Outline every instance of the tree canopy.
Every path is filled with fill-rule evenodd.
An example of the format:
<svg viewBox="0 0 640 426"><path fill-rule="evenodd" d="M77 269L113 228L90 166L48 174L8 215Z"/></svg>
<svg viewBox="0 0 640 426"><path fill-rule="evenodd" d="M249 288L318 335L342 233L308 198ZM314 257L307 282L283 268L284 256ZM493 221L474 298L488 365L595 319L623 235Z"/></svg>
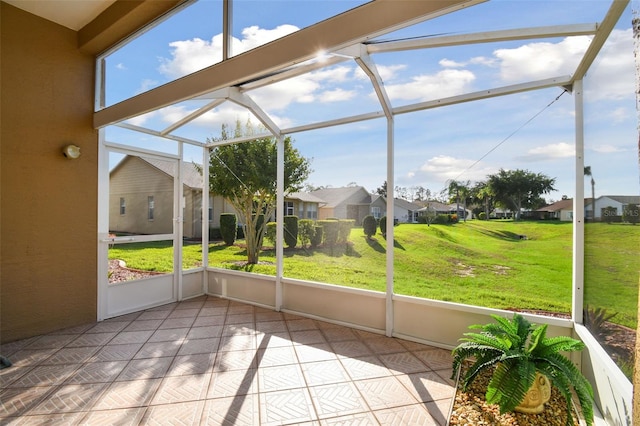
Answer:
<svg viewBox="0 0 640 426"><path fill-rule="evenodd" d="M538 174L525 170L507 170L501 169L497 174L489 175L487 183L494 197L496 203L513 210L515 215L516 220L520 218L520 213L523 208L537 208L545 203L541 196L554 190L555 179L539 173Z"/></svg>
<svg viewBox="0 0 640 426"><path fill-rule="evenodd" d="M277 140L272 137L253 139L247 142L218 146L211 150L209 166L210 182L210 191L214 194L222 196L230 202L238 214L244 229L245 240L247 247L247 259L249 264L257 264L265 229L261 215L267 219L274 213L276 206ZM293 141L288 136L284 140L284 193L299 191L310 173L310 161L302 156L293 146ZM244 128L237 121L233 138L255 134L252 124L248 121ZM221 136L217 141L229 139L227 126L223 124Z"/></svg>

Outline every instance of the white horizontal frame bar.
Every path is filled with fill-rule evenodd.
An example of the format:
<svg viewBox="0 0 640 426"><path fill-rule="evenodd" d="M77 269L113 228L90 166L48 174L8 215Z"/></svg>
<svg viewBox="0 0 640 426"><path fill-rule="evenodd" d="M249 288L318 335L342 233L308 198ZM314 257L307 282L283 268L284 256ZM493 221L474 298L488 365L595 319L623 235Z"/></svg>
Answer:
<svg viewBox="0 0 640 426"><path fill-rule="evenodd" d="M161 131L160 134L164 136L190 122L198 117L215 108L220 105L226 101L225 99L216 99L211 102L184 117L175 123Z"/></svg>
<svg viewBox="0 0 640 426"><path fill-rule="evenodd" d="M165 135L158 131L122 122L114 124L115 126L151 135L163 138L172 140L177 142L181 142L196 146L203 147L207 144L190 139L173 135Z"/></svg>
<svg viewBox="0 0 640 426"><path fill-rule="evenodd" d="M366 44L368 53L380 53L429 48L444 47L473 44L531 39L564 37L596 34L599 26L594 23L589 24L579 24L536 27L465 34L393 41Z"/></svg>
<svg viewBox="0 0 640 426"><path fill-rule="evenodd" d="M131 154L155 158L161 160L165 160L170 159L179 160L181 159L179 155L175 154L166 153L132 146L105 141L103 145L109 149L109 150L125 154Z"/></svg>
<svg viewBox="0 0 640 426"><path fill-rule="evenodd" d="M255 134L250 136L246 136L237 138L221 140L205 144L205 148L211 148L219 146L231 145L232 144L250 141L263 138L267 138L276 137L270 133L261 133L259 134Z"/></svg>
<svg viewBox="0 0 640 426"><path fill-rule="evenodd" d="M461 103L507 95L553 87L560 87L569 86L571 81L571 76L563 76L520 84L505 86L499 88L483 90L462 95L445 98L394 108L394 114L401 114Z"/></svg>

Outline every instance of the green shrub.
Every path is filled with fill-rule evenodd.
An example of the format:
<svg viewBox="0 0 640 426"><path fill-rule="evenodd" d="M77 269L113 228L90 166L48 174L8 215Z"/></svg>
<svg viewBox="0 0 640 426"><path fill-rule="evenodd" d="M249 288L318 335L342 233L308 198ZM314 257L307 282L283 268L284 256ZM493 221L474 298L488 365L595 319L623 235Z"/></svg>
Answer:
<svg viewBox="0 0 640 426"><path fill-rule="evenodd" d="M634 225L640 221L640 209L637 204L629 203L623 210L623 216L622 214L623 221L628 222Z"/></svg>
<svg viewBox="0 0 640 426"><path fill-rule="evenodd" d="M368 215L364 217L363 222L363 229L364 233L369 239L376 234L377 228L377 222L374 216L372 215Z"/></svg>
<svg viewBox="0 0 640 426"><path fill-rule="evenodd" d="M303 248L310 244L315 232L314 228L315 224L314 220L308 219L302 219L298 221L298 237L300 241Z"/></svg>
<svg viewBox="0 0 640 426"><path fill-rule="evenodd" d="M323 230L323 242L326 246L331 247L335 246L338 242L340 225L339 221L335 220L322 220L317 222L322 226Z"/></svg>
<svg viewBox="0 0 640 426"><path fill-rule="evenodd" d="M387 223L387 218L386 216L382 216L379 221L379 225L380 231L384 237L386 237Z"/></svg>
<svg viewBox="0 0 640 426"><path fill-rule="evenodd" d="M321 226L314 226L313 229L313 235L310 240L310 242L311 246L315 248L319 246L322 242L323 238L323 227Z"/></svg>
<svg viewBox="0 0 640 426"><path fill-rule="evenodd" d="M338 220L339 227L338 234L338 244L344 244L348 242L350 238L351 229L354 227L355 221L351 219Z"/></svg>
<svg viewBox="0 0 640 426"><path fill-rule="evenodd" d="M438 214L435 219L433 223L440 224L448 224L449 222L449 215L445 214Z"/></svg>
<svg viewBox="0 0 640 426"><path fill-rule="evenodd" d="M486 220L487 218L486 212L481 212L478 214L478 218L481 220Z"/></svg>
<svg viewBox="0 0 640 426"><path fill-rule="evenodd" d="M427 224L427 217L422 215L417 217L417 223L420 224Z"/></svg>
<svg viewBox="0 0 640 426"><path fill-rule="evenodd" d="M298 237L298 217L293 215L284 216L284 239L286 244L288 248L293 248L297 245Z"/></svg>
<svg viewBox="0 0 640 426"><path fill-rule="evenodd" d="M222 238L220 231L220 228L209 228L209 240L212 241L217 240L221 240Z"/></svg>
<svg viewBox="0 0 640 426"><path fill-rule="evenodd" d="M236 238L237 232L237 216L233 213L222 213L220 216L220 232L225 245L230 246L234 244Z"/></svg>
<svg viewBox="0 0 640 426"><path fill-rule="evenodd" d="M266 225L266 229L264 237L267 241L269 241L275 248L276 244L276 229L277 223L275 222L268 222Z"/></svg>

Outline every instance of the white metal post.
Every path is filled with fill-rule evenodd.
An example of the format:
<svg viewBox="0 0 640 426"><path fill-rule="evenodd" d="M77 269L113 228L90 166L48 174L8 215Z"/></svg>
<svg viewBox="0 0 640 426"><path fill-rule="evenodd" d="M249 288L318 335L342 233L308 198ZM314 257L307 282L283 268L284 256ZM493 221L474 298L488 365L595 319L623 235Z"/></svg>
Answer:
<svg viewBox="0 0 640 426"><path fill-rule="evenodd" d="M284 146L284 135L280 134L277 137L277 155L276 202L276 284L275 307L276 311L280 311L282 307L282 284L281 280L283 275L283 257L284 235Z"/></svg>
<svg viewBox="0 0 640 426"><path fill-rule="evenodd" d="M208 290L208 274L207 270L209 263L209 225L209 165L210 149L202 147L202 151L203 157L202 161L203 167L202 171L203 175L202 200L202 262L203 270L202 291L206 294Z"/></svg>
<svg viewBox="0 0 640 426"><path fill-rule="evenodd" d="M184 215L184 194L182 180L183 182L183 143L178 143L179 157L177 167L177 175L174 179L174 227L174 239L173 243L174 251L174 272L175 288L174 295L178 294L176 298L179 302L183 298L182 279L183 270L182 263L182 248Z"/></svg>
<svg viewBox="0 0 640 426"><path fill-rule="evenodd" d="M582 324L583 320L584 292L584 132L583 99L583 80L575 80L573 87L573 91L575 102L575 193L573 205L573 250L572 293L572 320L576 323Z"/></svg>
<svg viewBox="0 0 640 426"><path fill-rule="evenodd" d="M393 297L394 291L394 214L394 201L395 197L394 190L394 121L393 116L387 116L387 201L386 212L387 218L386 223L387 227L386 232L386 325L386 335L390 337L393 333L394 325Z"/></svg>
<svg viewBox="0 0 640 426"><path fill-rule="evenodd" d="M97 293L97 321L105 320L108 309L108 298L107 294L108 288L108 253L109 245L103 241L109 237L109 153L104 144L105 136L105 129L101 127L98 131L98 221L97 243L98 247L97 253L98 257L97 262L97 282L98 286Z"/></svg>

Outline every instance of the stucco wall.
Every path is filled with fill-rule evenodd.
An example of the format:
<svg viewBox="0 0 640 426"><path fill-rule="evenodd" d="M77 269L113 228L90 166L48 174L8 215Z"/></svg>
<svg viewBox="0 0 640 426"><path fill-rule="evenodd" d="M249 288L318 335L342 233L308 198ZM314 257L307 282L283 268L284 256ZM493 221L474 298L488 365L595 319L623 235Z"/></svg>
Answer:
<svg viewBox="0 0 640 426"><path fill-rule="evenodd" d="M29 14L4 3L0 3L1 30L1 172L0 221L1 243L0 278L1 340L5 342L96 320L97 263L96 257L97 201L97 133L92 127L94 59L78 51L76 32ZM80 146L82 155L78 160L67 160L61 153L62 147L70 142Z"/></svg>

